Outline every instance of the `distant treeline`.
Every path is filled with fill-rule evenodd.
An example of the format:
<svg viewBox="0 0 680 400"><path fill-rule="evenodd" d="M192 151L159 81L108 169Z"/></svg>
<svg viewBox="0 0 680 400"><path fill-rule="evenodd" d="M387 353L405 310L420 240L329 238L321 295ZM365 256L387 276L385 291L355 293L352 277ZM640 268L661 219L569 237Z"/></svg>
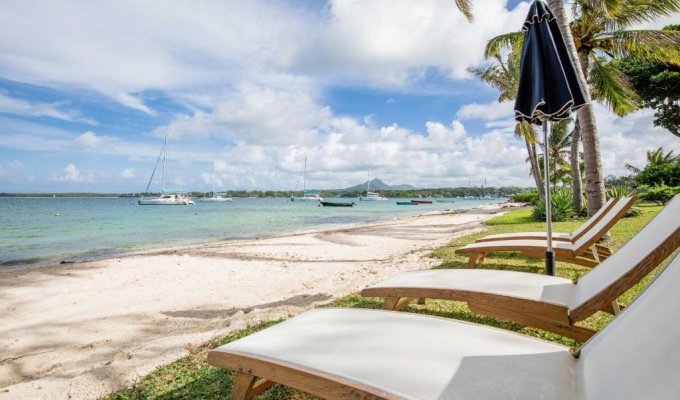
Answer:
<svg viewBox="0 0 680 400"><path fill-rule="evenodd" d="M507 197L530 190L522 187L509 186L500 188L490 187L485 188L477 187L440 188L424 189L392 190L373 190L383 196L394 198L428 197L447 198L471 196L476 197L482 197L486 195L497 197ZM141 197L140 193L15 193L0 193L0 197ZM235 190L223 192L228 196L235 197L283 197L300 196L302 192L284 191L262 191ZM365 195L366 191L322 190L322 197L356 198ZM208 192L188 192L191 197L207 197L212 194ZM160 193L147 193L148 197L158 196Z"/></svg>

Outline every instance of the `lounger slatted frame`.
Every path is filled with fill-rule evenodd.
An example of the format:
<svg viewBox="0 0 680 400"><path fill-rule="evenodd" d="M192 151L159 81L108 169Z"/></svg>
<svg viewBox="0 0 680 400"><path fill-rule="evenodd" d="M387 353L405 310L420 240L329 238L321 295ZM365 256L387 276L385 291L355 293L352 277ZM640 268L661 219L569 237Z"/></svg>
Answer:
<svg viewBox="0 0 680 400"><path fill-rule="evenodd" d="M609 256L602 252L597 244L618 221L625 215L638 198L634 196L622 198L613 204L609 212L604 213L602 217L575 242L553 241L553 249L556 260L593 268ZM483 261L488 254L498 252L519 252L526 257L538 259L544 258L547 245L546 240L497 240L499 241L478 242L464 246L456 250L456 254L465 254L469 256L468 267L472 268L479 262Z"/></svg>

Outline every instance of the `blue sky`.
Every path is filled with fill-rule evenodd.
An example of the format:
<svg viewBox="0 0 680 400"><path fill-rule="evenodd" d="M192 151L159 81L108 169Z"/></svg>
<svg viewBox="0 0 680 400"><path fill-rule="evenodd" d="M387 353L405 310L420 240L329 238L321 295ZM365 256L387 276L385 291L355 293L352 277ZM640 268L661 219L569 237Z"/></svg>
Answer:
<svg viewBox="0 0 680 400"><path fill-rule="evenodd" d="M390 184L407 183L424 187L480 184L486 179L489 185L530 185L523 144L512 137L512 104L496 104L497 92L469 76L465 68L481 63L484 44L492 36L518 29L527 12L528 2L488 0L472 25L465 21L450 0L289 1L243 1L173 1L172 5L150 2L117 2L96 5L72 1L49 2L7 1L0 4L0 192L138 192L144 189L165 136L169 142L169 180L172 186L193 190L208 190L213 167L221 189L292 189L306 156L311 184L321 189L344 187L364 181L367 169ZM641 111L620 120L597 105L606 173L622 174L625 162L642 163L646 149L660 145L680 150L670 134L652 126L650 112Z"/></svg>

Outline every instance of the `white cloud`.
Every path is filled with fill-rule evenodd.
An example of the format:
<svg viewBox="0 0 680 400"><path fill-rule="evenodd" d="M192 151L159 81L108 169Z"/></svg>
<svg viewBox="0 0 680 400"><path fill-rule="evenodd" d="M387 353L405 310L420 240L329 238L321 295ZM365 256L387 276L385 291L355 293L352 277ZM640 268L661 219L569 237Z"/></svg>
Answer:
<svg viewBox="0 0 680 400"><path fill-rule="evenodd" d="M78 183L89 182L93 182L94 180L93 176L90 174L86 176L82 174L79 170L73 163L69 163L63 170L64 174L56 178L57 181L64 182L71 182Z"/></svg>
<svg viewBox="0 0 680 400"><path fill-rule="evenodd" d="M120 176L127 179L135 178L136 176L136 172L134 168L126 168L121 172Z"/></svg>
<svg viewBox="0 0 680 400"><path fill-rule="evenodd" d="M487 121L496 121L502 119L507 119L512 121L514 117L513 106L515 105L511 102L504 102L500 103L497 101L492 101L492 102L484 104L473 103L462 106L457 113L457 118L464 120L470 120L479 119Z"/></svg>
<svg viewBox="0 0 680 400"><path fill-rule="evenodd" d="M0 113L15 114L15 115L37 117L45 117L68 121L85 123L91 125L97 125L97 122L91 119L83 117L78 111L71 109L65 108L70 102L64 101L50 103L42 102L33 102L11 97L5 92L0 89Z"/></svg>
<svg viewBox="0 0 680 400"><path fill-rule="evenodd" d="M90 131L86 131L75 139L75 143L81 146L92 149L100 149L106 145L112 143L114 140L114 138L107 136L99 136L94 133Z"/></svg>
<svg viewBox="0 0 680 400"><path fill-rule="evenodd" d="M363 1L337 0L331 2L327 25L323 27L318 40L303 48L297 63L299 69L308 73L323 75L326 80L330 76L348 78L375 85L397 87L410 84L421 79L429 69L435 69L452 78L457 79L468 77L467 67L481 62L485 43L495 35L519 30L528 9L527 3L521 3L515 10L507 11L505 0L484 0L484 11L476 13L474 23L470 24L450 0L413 1L409 0L369 0Z"/></svg>

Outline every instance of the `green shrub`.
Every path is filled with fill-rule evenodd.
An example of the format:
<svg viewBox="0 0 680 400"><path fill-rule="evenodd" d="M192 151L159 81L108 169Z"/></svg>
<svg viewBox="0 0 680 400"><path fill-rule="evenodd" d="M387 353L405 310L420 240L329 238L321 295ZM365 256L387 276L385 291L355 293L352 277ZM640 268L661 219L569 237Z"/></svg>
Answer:
<svg viewBox="0 0 680 400"><path fill-rule="evenodd" d="M680 186L672 186L660 185L647 188L645 192L639 197L643 200L656 203L660 205L663 205L672 199L676 194L680 193Z"/></svg>
<svg viewBox="0 0 680 400"><path fill-rule="evenodd" d="M630 197L636 194L635 189L631 187L618 185L616 186L612 186L607 189L606 193L607 199L616 198L626 197Z"/></svg>
<svg viewBox="0 0 680 400"><path fill-rule="evenodd" d="M513 202L524 203L528 203L534 205L539 205L540 199L537 189L534 189L529 191L515 194L512 198Z"/></svg>
<svg viewBox="0 0 680 400"><path fill-rule="evenodd" d="M571 189L562 187L560 188L555 188L551 190L552 217L552 221L565 221L574 218L577 214L573 201ZM541 201L534 209L531 216L536 220L542 221L546 221L545 205L545 201Z"/></svg>

